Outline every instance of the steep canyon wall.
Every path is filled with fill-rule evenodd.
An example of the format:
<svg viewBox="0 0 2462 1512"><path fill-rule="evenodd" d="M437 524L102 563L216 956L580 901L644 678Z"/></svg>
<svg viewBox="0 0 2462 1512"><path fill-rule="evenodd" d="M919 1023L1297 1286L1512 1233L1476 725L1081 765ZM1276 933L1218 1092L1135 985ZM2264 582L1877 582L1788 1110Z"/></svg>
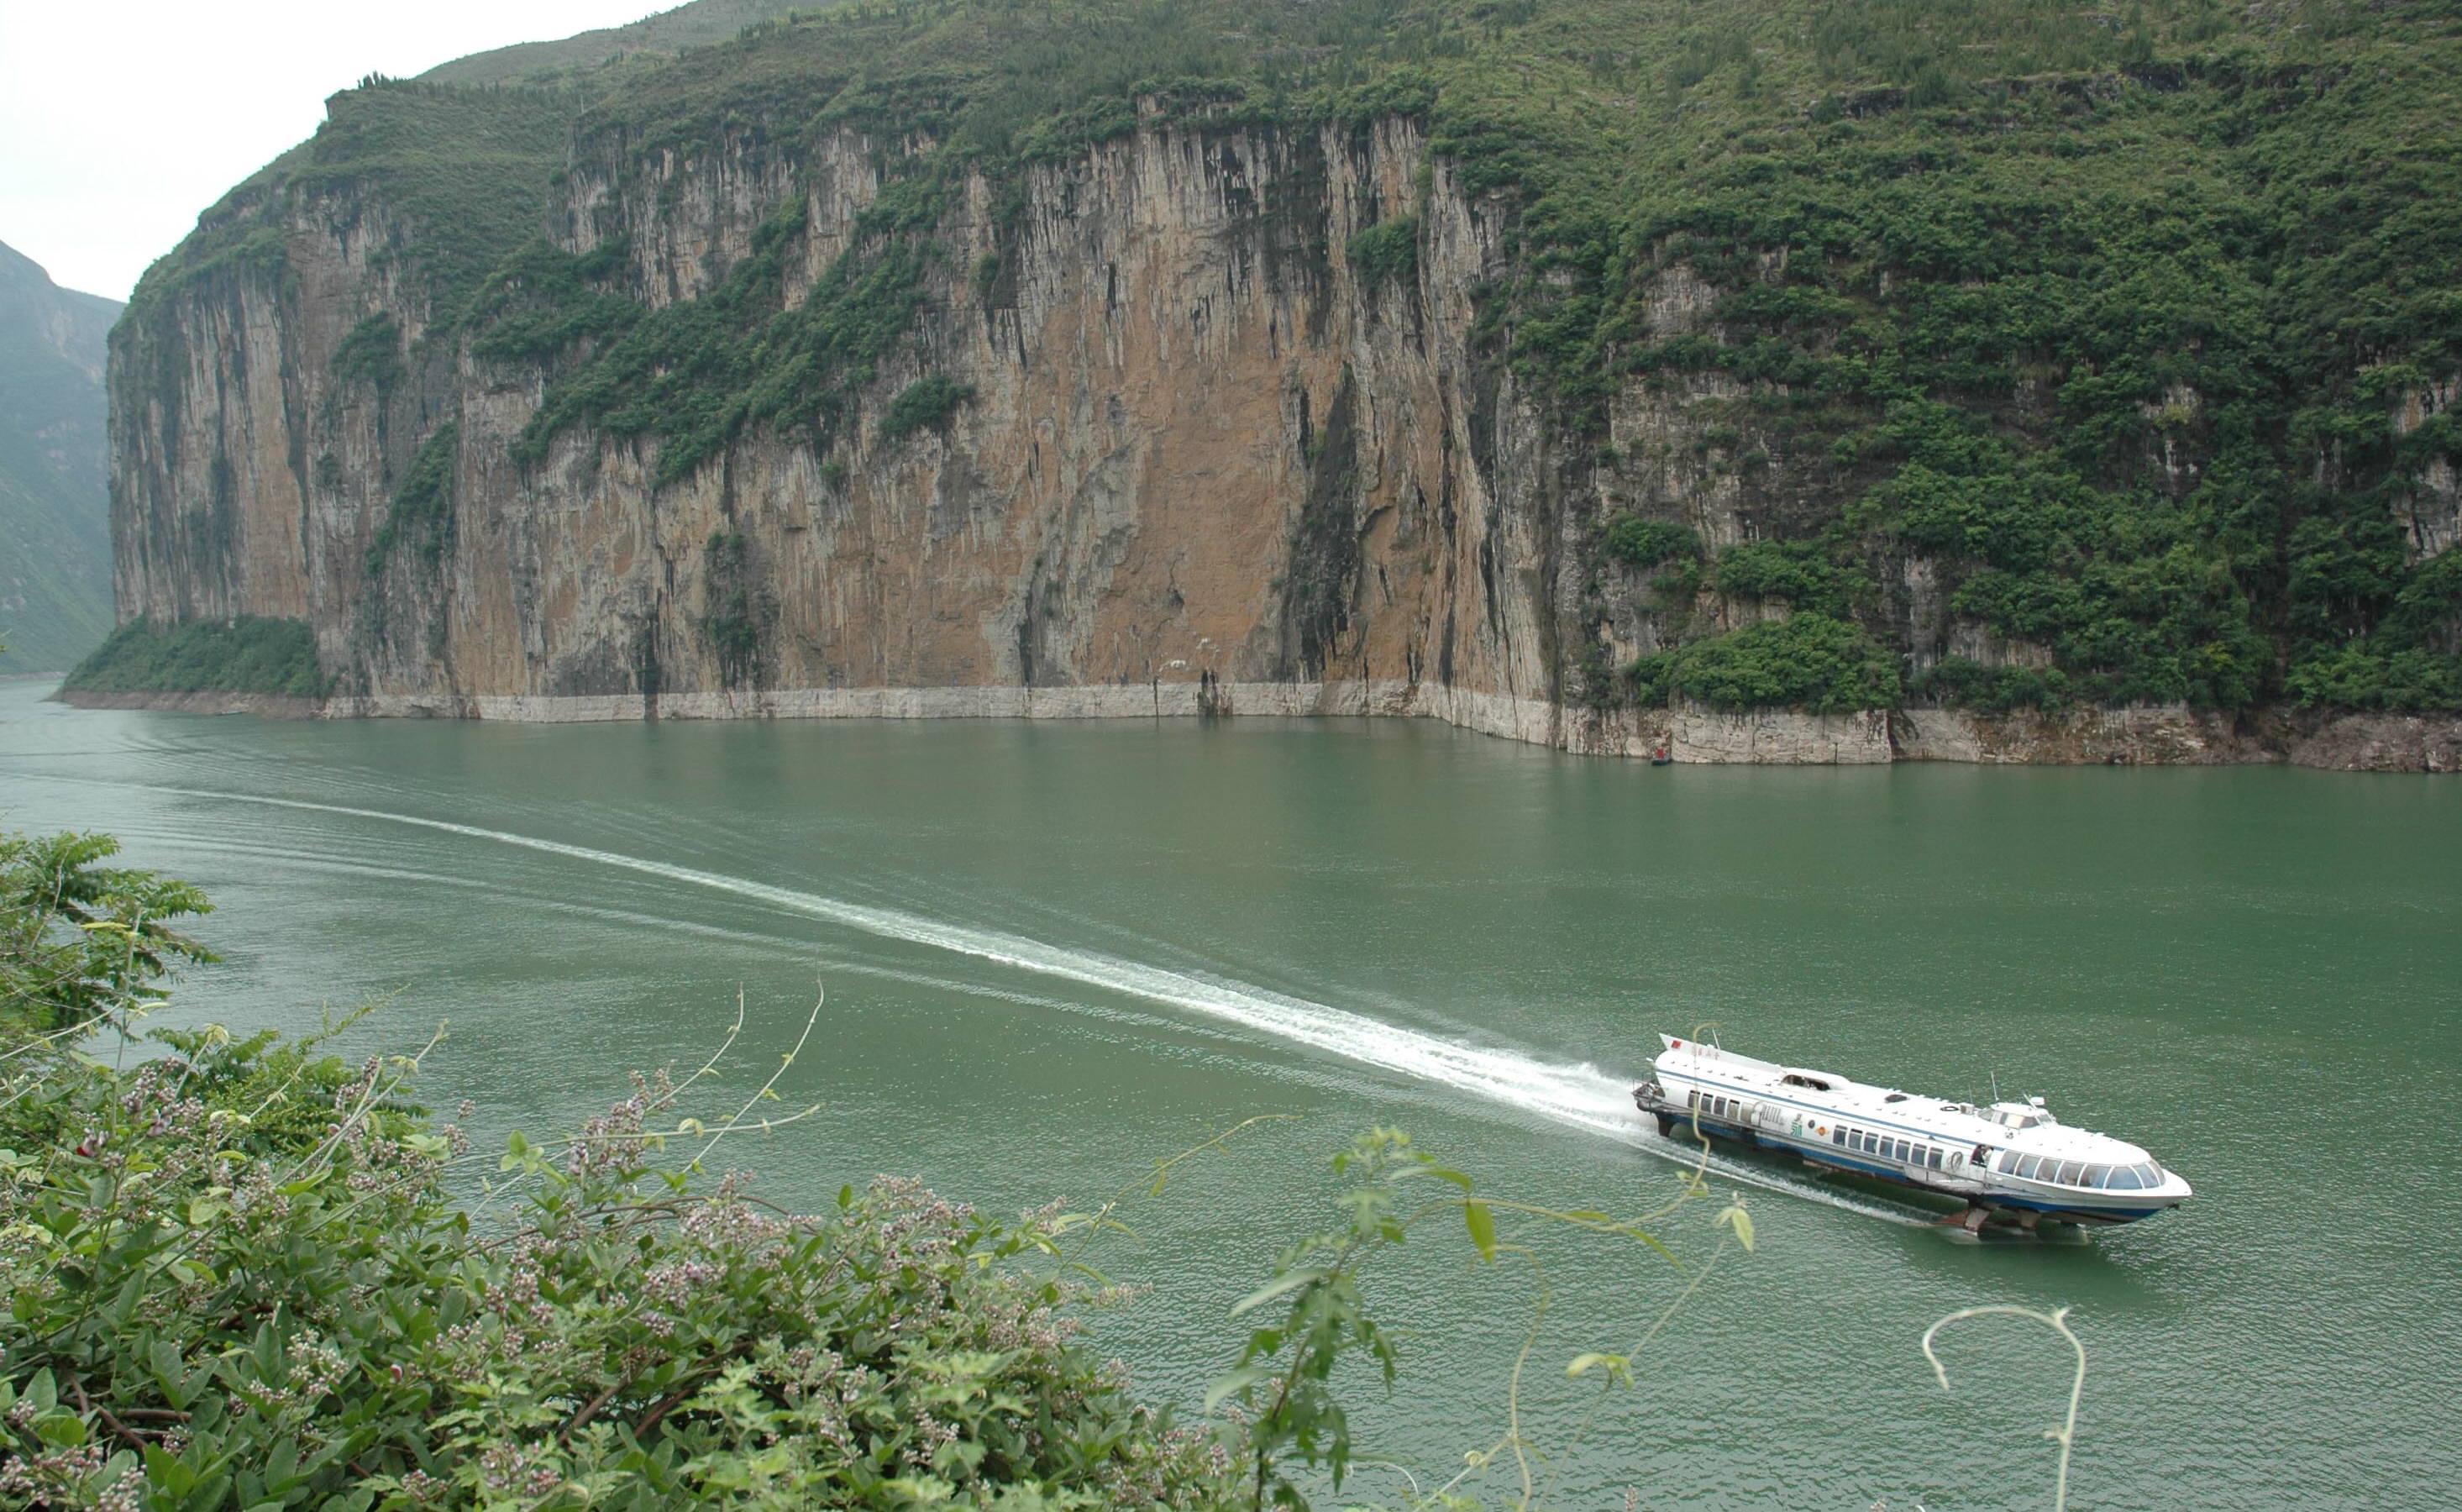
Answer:
<svg viewBox="0 0 2462 1512"><path fill-rule="evenodd" d="M1587 696L1598 671L1659 648L1650 585L1598 555L1599 521L1621 508L1681 520L1711 548L1757 538L1828 486L1825 461L1765 441L1751 474L1720 464L1733 384L1631 384L1608 406L1609 445L1570 444L1517 374L1486 292L1520 274L1512 201L1469 193L1410 118L1300 129L1167 119L1150 109L1134 131L999 183L970 171L931 203L914 313L831 425L742 424L708 458L670 478L657 424L537 423L588 356L495 353L413 272L421 228L362 184L234 201L217 212L255 226L248 250L185 280L121 327L110 381L118 612L162 624L251 616L306 621L334 691L322 712L543 719L816 715L1407 713L1574 750L1746 761L2278 759L2417 769L2462 765L2452 721L2205 716L2175 708L1993 719L1943 710L1831 715L1639 709ZM779 255L788 309L831 285L925 142L846 129L783 143L745 129L690 148L638 141L606 124L578 133L544 217L553 256L602 259L620 294L653 311L723 301L754 259ZM1920 559L1899 564L1925 640L1980 658L2023 659L1925 608ZM1711 293L1679 266L1661 275L1649 318L1673 335L1704 321ZM1356 256L1377 227L1399 228L1409 256ZM919 424L898 409L926 391L943 400Z"/></svg>

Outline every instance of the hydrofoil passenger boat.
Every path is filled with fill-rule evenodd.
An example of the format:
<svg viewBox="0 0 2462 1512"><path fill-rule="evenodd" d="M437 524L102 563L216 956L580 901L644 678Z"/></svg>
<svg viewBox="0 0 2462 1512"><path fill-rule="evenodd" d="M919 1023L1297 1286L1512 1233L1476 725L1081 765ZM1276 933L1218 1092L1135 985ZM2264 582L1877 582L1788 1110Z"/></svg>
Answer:
<svg viewBox="0 0 2462 1512"><path fill-rule="evenodd" d="M2192 1195L2191 1186L2140 1148L2106 1135L2060 1124L2041 1097L1978 1106L1860 1083L1829 1072L1775 1064L1662 1034L1665 1049L1654 1061L1654 1078L1634 1089L1636 1106L1654 1117L1662 1134L1692 1133L1792 1154L1813 1164L1895 1182L1961 1199L1969 1205L1954 1222L1974 1233L1989 1221L2032 1228L2045 1219L2083 1224L2127 1223L2176 1206Z"/></svg>

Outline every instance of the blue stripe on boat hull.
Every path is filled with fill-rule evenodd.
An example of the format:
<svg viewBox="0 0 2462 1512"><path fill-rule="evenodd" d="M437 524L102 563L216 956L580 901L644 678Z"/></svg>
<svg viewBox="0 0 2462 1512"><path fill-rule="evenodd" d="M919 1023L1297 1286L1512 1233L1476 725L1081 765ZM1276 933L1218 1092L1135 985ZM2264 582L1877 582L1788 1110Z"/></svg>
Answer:
<svg viewBox="0 0 2462 1512"><path fill-rule="evenodd" d="M2062 1220L2098 1223L2121 1223L2138 1220L2166 1210L2163 1206L2137 1208L2094 1207L2055 1202L1996 1193L1981 1198L1933 1185L1916 1178L1901 1169L1857 1159L1827 1145L1796 1143L1790 1140L1766 1136L1758 1130L1701 1119L1698 1126L1704 1135L1796 1155L1809 1161L1856 1174L1868 1176L1991 1209L2030 1212ZM1693 1127L1690 1117L1676 1117L1674 1123L1679 1132Z"/></svg>

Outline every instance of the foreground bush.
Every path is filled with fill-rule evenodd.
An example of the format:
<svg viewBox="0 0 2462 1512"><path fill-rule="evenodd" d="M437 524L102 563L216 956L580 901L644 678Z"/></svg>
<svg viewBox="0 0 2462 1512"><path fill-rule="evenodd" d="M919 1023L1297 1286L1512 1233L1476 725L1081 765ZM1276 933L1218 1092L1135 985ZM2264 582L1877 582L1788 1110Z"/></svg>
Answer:
<svg viewBox="0 0 2462 1512"><path fill-rule="evenodd" d="M0 1505L119 1508L522 1506L1215 1506L1231 1484L1227 1453L1132 1401L1123 1379L1078 1345L1072 1308L1100 1296L1058 1277L1062 1236L1094 1226L1049 1211L1007 1226L886 1177L817 1216L782 1213L704 1163L750 1112L705 1126L680 1111L711 1067L675 1084L654 1075L571 1138L477 1159L460 1132L409 1101L416 1057L346 1065L318 1047L209 1030L152 1034L169 1053L124 1069L75 1050L76 1035L101 1022L126 1030L172 962L211 957L163 923L208 906L188 885L100 864L118 849L106 836L0 837Z"/></svg>
<svg viewBox="0 0 2462 1512"><path fill-rule="evenodd" d="M679 1088L651 1077L574 1138L548 1148L515 1138L496 1198L474 1215L454 1202L447 1182L470 1163L460 1132L402 1104L407 1061L344 1065L254 1039L169 1035L178 1052L122 1075L97 1064L64 1064L11 1078L0 1145L0 1286L7 1290L0 1500L14 1504L144 1506L795 1505L1206 1506L1220 1501L1225 1461L1207 1440L1171 1430L1073 1341L1079 1287L1002 1263L1057 1249L1056 1214L1006 1227L888 1178L816 1217L780 1213L726 1180L651 1164L664 1143L694 1125L674 1115Z"/></svg>

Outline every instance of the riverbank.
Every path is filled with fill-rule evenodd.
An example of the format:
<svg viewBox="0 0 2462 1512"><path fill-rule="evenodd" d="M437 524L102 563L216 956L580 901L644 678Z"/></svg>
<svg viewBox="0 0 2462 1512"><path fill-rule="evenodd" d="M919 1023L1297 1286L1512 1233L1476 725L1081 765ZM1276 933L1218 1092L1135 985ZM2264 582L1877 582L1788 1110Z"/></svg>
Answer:
<svg viewBox="0 0 2462 1512"><path fill-rule="evenodd" d="M2033 765L2289 765L2332 770L2430 773L2462 772L2462 718L2268 708L2233 714L2170 704L1988 715L1940 707L1818 715L1790 710L1725 711L1702 708L1592 710L1534 699L1379 680L1311 682L1180 681L1072 687L842 688L577 696L378 694L314 699L253 693L60 691L55 697L76 707L247 714L285 719L431 718L540 724L747 719L1059 719L1291 717L1424 718L1500 737L1587 755L1645 758L1661 749L1679 764L1873 765L1904 760Z"/></svg>

